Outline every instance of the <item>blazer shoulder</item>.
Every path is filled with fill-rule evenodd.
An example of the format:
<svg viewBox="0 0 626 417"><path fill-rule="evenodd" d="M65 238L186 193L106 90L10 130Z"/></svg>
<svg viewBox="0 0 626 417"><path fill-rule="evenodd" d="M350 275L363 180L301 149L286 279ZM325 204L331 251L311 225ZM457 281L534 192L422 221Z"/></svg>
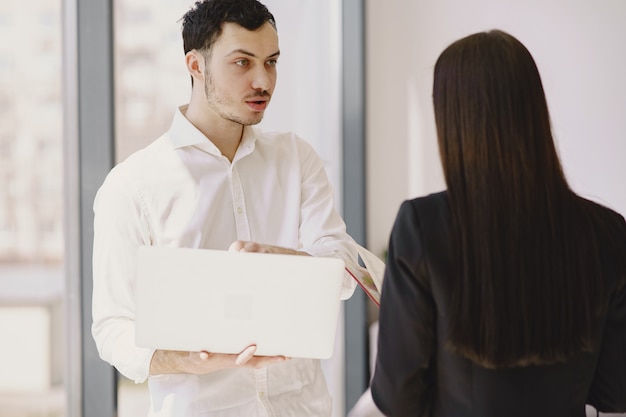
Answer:
<svg viewBox="0 0 626 417"><path fill-rule="evenodd" d="M428 224L438 220L440 221L447 217L449 212L448 195L446 191L442 191L424 196L405 201L401 210L402 211L412 210L416 214L419 219L419 222Z"/></svg>

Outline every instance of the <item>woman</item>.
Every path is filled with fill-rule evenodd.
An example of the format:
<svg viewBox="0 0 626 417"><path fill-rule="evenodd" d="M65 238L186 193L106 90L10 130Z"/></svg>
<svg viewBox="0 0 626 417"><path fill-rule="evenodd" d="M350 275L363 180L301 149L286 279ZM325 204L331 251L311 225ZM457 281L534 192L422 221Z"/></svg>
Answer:
<svg viewBox="0 0 626 417"><path fill-rule="evenodd" d="M626 223L620 214L576 195L567 184L553 142L546 99L536 64L527 49L511 35L498 30L470 35L450 45L440 56L434 70L433 101L441 159L448 191L402 203L391 235L381 301L377 363L371 387L374 402L388 416L585 416L586 402L603 411L626 412L626 251Z"/></svg>

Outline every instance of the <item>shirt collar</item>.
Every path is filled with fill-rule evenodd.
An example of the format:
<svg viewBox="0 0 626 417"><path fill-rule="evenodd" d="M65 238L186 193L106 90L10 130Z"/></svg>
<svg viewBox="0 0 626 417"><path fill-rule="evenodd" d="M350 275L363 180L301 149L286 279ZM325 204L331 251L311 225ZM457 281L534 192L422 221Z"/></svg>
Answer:
<svg viewBox="0 0 626 417"><path fill-rule="evenodd" d="M189 146L194 146L210 154L221 155L221 153L211 140L209 139L188 120L184 115L187 109L188 105L183 105L176 110L169 132L169 138L170 142L175 149L181 148ZM237 153L249 154L254 149L254 145L256 141L256 132L254 128L250 126L244 126L244 129L241 142L238 149Z"/></svg>

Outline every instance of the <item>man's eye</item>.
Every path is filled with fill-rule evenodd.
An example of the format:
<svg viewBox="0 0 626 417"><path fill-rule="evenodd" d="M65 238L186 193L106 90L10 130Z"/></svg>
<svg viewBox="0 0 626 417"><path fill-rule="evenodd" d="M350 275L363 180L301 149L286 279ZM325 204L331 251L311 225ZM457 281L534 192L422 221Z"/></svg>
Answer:
<svg viewBox="0 0 626 417"><path fill-rule="evenodd" d="M277 59L270 59L272 60L268 60L267 63L268 66L272 66L272 67L277 65Z"/></svg>
<svg viewBox="0 0 626 417"><path fill-rule="evenodd" d="M249 62L247 59L243 59L235 61L235 64L239 66L247 66Z"/></svg>

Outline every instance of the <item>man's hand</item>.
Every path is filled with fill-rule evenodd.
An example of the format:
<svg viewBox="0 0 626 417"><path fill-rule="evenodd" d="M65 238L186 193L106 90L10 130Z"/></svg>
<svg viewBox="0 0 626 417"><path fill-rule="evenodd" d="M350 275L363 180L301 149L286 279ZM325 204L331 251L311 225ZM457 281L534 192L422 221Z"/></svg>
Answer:
<svg viewBox="0 0 626 417"><path fill-rule="evenodd" d="M263 253L286 254L295 255L310 256L308 253L288 248L263 244L255 242L247 241L241 241L237 240L231 244L228 250L232 252L254 252Z"/></svg>
<svg viewBox="0 0 626 417"><path fill-rule="evenodd" d="M150 375L181 373L195 374L199 375L213 372L224 369L241 367L245 367L259 369L275 363L279 363L289 359L284 356L254 356L256 349L255 345L247 346L240 354L224 354L212 353L204 351L198 352L156 350L152 358L150 366Z"/></svg>

